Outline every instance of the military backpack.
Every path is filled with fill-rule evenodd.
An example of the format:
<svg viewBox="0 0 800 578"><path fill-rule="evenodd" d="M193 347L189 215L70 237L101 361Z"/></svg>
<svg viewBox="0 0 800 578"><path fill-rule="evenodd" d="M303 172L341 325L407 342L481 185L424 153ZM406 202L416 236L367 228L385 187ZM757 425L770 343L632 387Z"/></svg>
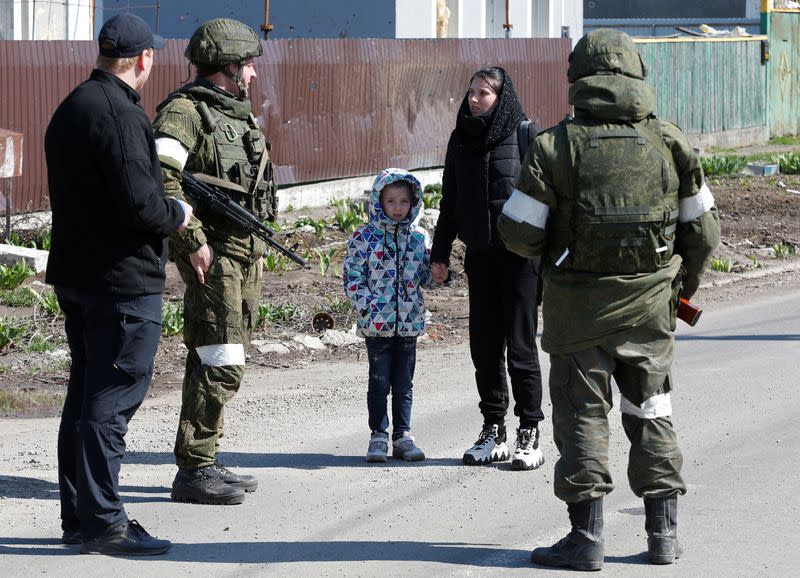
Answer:
<svg viewBox="0 0 800 578"><path fill-rule="evenodd" d="M658 119L649 118L637 123L612 124L576 122L570 119L563 122L569 146L570 176L570 195L559 200L559 209L551 216L548 255L555 266L565 269L602 274L624 274L652 272L669 262L673 254L679 203L678 195L679 181L671 153L664 142Z"/></svg>

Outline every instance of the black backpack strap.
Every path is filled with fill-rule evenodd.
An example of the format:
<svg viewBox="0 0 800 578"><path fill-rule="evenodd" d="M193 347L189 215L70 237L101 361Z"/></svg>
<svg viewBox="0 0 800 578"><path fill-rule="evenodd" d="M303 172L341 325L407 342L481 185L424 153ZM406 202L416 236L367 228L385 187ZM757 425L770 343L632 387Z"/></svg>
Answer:
<svg viewBox="0 0 800 578"><path fill-rule="evenodd" d="M532 143L538 134L538 127L534 121L526 119L519 124L517 131L517 137L520 156L520 161L523 161L527 153L530 143Z"/></svg>

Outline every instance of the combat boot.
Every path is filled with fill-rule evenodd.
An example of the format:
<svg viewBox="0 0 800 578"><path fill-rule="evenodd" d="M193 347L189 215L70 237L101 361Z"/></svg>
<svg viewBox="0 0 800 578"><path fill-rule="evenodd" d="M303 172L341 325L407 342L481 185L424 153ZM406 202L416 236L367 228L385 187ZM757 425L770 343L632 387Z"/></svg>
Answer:
<svg viewBox="0 0 800 578"><path fill-rule="evenodd" d="M569 516L572 528L569 534L551 547L536 548L532 553L531 558L532 562L546 566L567 567L583 571L596 571L602 569L604 557L602 498L567 505Z"/></svg>
<svg viewBox="0 0 800 578"><path fill-rule="evenodd" d="M677 495L661 498L644 498L645 513L646 517L645 528L648 536L647 540L648 548L648 561L652 564L672 564L683 552L677 538Z"/></svg>
<svg viewBox="0 0 800 578"><path fill-rule="evenodd" d="M246 492L255 492L258 485L258 481L253 475L247 475L237 474L228 469L221 463L218 460L213 466L217 471L223 482L231 486L242 489Z"/></svg>
<svg viewBox="0 0 800 578"><path fill-rule="evenodd" d="M241 504L245 498L245 493L243 489L226 484L214 466L207 466L202 468L192 469L179 469L172 485L172 499L178 501L217 505L228 505Z"/></svg>

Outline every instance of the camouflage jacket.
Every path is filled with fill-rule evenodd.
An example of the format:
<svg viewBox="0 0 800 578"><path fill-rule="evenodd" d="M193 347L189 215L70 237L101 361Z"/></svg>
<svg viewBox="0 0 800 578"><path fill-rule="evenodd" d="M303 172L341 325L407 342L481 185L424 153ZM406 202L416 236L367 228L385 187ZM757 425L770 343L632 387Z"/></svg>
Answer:
<svg viewBox="0 0 800 578"><path fill-rule="evenodd" d="M262 155L267 155L268 144L252 116L250 100L242 101L204 81L200 80L186 85L171 95L158 107L154 127L157 147L167 194L192 203L195 209L194 217L186 230L174 233L169 241L172 256L185 256L196 251L205 243L210 244L216 253L226 255L243 262L253 262L264 254L266 247L263 241L237 228L220 217L209 213L184 196L181 186L181 170L217 178L231 188L219 187L238 203L262 219L267 217L264 188L273 187L271 164L267 161L267 170L258 184L253 182Z"/></svg>
<svg viewBox="0 0 800 578"><path fill-rule="evenodd" d="M529 150L514 192L506 204L498 221L498 231L509 249L525 257L543 255L543 325L542 346L545 351L556 354L580 350L595 345L610 335L638 325L662 311L666 311L673 298L672 284L683 264L686 272L683 281L683 296L690 296L695 292L712 253L719 243L719 221L712 194L705 183L699 159L678 126L659 120L664 145L672 157L671 166L677 177L678 213L673 255L654 271L619 274L590 272L559 268L548 243L553 236L553 223L559 220L572 190L573 164L565 122L539 135ZM643 129L643 124L653 120L654 96L651 88L642 81L618 75L598 75L580 79L570 89L571 102L576 110L575 124L589 123Z"/></svg>

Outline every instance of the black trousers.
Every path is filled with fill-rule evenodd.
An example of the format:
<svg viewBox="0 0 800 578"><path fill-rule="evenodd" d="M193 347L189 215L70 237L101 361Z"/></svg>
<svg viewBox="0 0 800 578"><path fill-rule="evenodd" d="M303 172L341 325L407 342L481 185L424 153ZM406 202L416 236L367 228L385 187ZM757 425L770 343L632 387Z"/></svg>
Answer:
<svg viewBox="0 0 800 578"><path fill-rule="evenodd" d="M490 249L483 251L467 251L465 258L465 269L468 281L469 297L469 328L470 348L480 400L479 405L485 423L503 425L509 404L509 395L506 370L510 379L515 403L514 414L519 418L521 427L533 427L544 418L541 407L542 393L541 373L535 339L538 320L538 279L536 261L522 258L504 249Z"/></svg>
<svg viewBox="0 0 800 578"><path fill-rule="evenodd" d="M71 355L70 377L58 435L58 461L62 530L80 530L85 539L101 534L106 528L128 520L118 492L118 478L125 447L124 437L131 419L143 400L151 381L154 357L160 336L161 320L161 295L119 298L92 295L73 289L56 287L56 293L65 316L65 327Z"/></svg>

